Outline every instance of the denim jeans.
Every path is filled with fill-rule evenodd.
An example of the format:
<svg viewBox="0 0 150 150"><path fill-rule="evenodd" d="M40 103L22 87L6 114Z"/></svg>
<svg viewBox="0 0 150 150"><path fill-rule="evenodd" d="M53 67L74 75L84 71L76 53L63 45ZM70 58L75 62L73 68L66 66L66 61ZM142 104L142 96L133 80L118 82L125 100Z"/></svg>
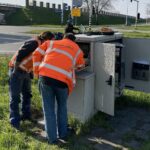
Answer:
<svg viewBox="0 0 150 150"><path fill-rule="evenodd" d="M20 117L19 108L19 104L21 101L21 107L22 115L25 117L30 117L31 115L30 109L31 97L32 97L31 90L31 81L29 73L19 71L15 71L15 73L13 73L13 69L9 69L9 87L10 105L10 123L15 127L19 127Z"/></svg>
<svg viewBox="0 0 150 150"><path fill-rule="evenodd" d="M55 86L51 86L44 84L39 78L39 86L40 92L42 96L43 106L44 117L45 123L45 129L47 133L47 137L50 143L52 143L56 141L57 139L57 132L58 130L58 134L59 138L62 138L67 136L67 120L68 122L67 113L67 104L68 92L68 88L62 88ZM55 100L57 103L57 110L55 114L55 111ZM56 118L56 114L57 112L57 116Z"/></svg>

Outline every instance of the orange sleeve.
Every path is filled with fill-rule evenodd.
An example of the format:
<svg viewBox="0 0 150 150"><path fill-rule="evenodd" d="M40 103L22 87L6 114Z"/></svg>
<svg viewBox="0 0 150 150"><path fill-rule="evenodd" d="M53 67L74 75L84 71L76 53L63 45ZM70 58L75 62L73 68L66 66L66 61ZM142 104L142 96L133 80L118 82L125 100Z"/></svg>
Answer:
<svg viewBox="0 0 150 150"><path fill-rule="evenodd" d="M77 56L76 66L79 67L79 68L84 66L85 64L84 55L82 51L81 49L81 51L78 57Z"/></svg>
<svg viewBox="0 0 150 150"><path fill-rule="evenodd" d="M45 53L49 45L49 41L47 41L45 42L36 49L33 53L33 71L34 75L38 75L39 71L39 67L45 55Z"/></svg>

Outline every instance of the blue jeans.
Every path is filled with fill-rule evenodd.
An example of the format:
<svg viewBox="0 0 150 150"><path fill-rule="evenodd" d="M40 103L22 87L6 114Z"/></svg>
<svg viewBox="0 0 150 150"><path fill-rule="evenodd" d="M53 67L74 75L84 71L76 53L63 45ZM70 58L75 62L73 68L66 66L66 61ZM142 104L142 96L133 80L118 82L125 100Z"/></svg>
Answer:
<svg viewBox="0 0 150 150"><path fill-rule="evenodd" d="M67 136L67 120L68 122L67 113L67 104L68 92L68 88L62 88L55 86L51 86L44 84L39 78L39 86L40 92L42 96L43 106L44 117L45 123L45 129L47 133L47 137L50 143L52 143L56 141L57 139L57 128L58 130L58 134L59 138L62 138ZM56 120L55 107L55 99L57 103L57 118Z"/></svg>
<svg viewBox="0 0 150 150"><path fill-rule="evenodd" d="M30 74L26 72L16 71L17 72L13 73L13 68L9 69L9 86L10 104L10 123L15 127L19 127L20 120L19 105L20 101L22 106L21 108L22 114L23 117L29 118L31 116L30 107L32 94L31 93L31 83Z"/></svg>

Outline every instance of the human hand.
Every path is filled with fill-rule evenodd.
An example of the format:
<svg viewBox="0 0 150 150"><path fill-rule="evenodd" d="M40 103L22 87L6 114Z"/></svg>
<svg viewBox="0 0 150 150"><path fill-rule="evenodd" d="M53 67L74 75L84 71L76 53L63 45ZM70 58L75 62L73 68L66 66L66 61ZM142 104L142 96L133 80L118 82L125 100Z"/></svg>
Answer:
<svg viewBox="0 0 150 150"><path fill-rule="evenodd" d="M39 78L39 75L38 74L34 74L34 78L37 79Z"/></svg>
<svg viewBox="0 0 150 150"><path fill-rule="evenodd" d="M19 62L15 62L13 70L13 72L11 73L15 74L19 68L19 64L21 64Z"/></svg>

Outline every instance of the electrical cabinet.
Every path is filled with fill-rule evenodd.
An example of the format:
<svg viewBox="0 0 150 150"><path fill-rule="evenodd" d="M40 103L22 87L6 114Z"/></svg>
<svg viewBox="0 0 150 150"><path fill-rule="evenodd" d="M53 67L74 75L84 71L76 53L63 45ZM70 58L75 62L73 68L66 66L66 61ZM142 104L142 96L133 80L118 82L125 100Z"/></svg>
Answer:
<svg viewBox="0 0 150 150"><path fill-rule="evenodd" d="M94 108L94 77L95 79L94 73L85 71L81 71L76 74L77 78L77 83L72 93L69 97L68 102L68 112L78 119L82 122L84 122L91 118L94 113L95 113Z"/></svg>
<svg viewBox="0 0 150 150"><path fill-rule="evenodd" d="M89 62L88 66L83 71L89 71L95 74L94 83L79 79L77 81L77 85L70 98L69 105L68 109L76 115L79 120L85 121L92 115L89 115L87 110L89 109L91 113L89 114L94 114L95 112L100 111L113 116L115 113L115 98L122 94L123 89L127 88L140 91L146 92L150 92L150 49L149 51L150 43L150 39L138 39L124 38L121 33L116 33L108 36L104 35L93 35L89 36L82 34L76 35L77 42L79 46L83 51L85 59ZM91 104L91 109L86 106L86 104ZM91 87L87 90L87 86L92 85L92 89ZM81 98L76 101L77 97ZM89 92L85 92L86 90Z"/></svg>
<svg viewBox="0 0 150 150"><path fill-rule="evenodd" d="M76 41L79 46L84 53L84 57L88 64L84 69L76 74L77 78L77 84L72 93L69 97L68 102L68 112L74 115L78 119L82 122L84 122L91 118L97 111L101 111L112 116L115 115L115 98L121 95L123 89L127 88L140 91L146 92L150 92L150 49L149 51L150 45L150 39L138 39L124 38L121 33L116 33L113 35L93 35L89 36L82 34L76 35Z"/></svg>

